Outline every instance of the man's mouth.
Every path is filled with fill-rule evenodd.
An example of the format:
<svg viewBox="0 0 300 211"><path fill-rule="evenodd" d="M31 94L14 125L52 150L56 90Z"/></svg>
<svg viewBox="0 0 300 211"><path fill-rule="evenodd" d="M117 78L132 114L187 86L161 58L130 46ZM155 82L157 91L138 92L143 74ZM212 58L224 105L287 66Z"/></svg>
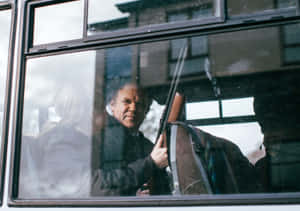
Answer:
<svg viewBox="0 0 300 211"><path fill-rule="evenodd" d="M123 119L126 120L124 119L131 120L135 120L136 116L137 115L132 115L134 114L130 115L125 115Z"/></svg>

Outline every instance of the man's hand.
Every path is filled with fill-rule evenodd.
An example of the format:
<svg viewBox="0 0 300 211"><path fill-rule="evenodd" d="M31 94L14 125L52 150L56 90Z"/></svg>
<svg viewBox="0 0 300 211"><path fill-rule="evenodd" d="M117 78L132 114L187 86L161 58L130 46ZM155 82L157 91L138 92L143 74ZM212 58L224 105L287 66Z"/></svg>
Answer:
<svg viewBox="0 0 300 211"><path fill-rule="evenodd" d="M168 166L168 159L167 148L163 146L164 138L164 137L165 136L161 135L158 140L157 144L154 147L150 155L154 162L157 166L158 167L162 169L163 168Z"/></svg>
<svg viewBox="0 0 300 211"><path fill-rule="evenodd" d="M136 194L138 196L149 196L150 194L150 192L149 187L147 183L146 183L140 188L139 188Z"/></svg>

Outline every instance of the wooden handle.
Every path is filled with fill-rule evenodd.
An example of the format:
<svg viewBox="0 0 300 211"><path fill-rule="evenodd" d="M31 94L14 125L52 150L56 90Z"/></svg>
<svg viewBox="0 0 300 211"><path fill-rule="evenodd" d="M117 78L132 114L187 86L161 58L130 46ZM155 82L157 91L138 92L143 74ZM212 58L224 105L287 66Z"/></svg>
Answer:
<svg viewBox="0 0 300 211"><path fill-rule="evenodd" d="M184 96L179 94L180 93L176 92L171 108L171 110L168 118L168 122L173 122L178 120L181 113L183 109L184 100Z"/></svg>

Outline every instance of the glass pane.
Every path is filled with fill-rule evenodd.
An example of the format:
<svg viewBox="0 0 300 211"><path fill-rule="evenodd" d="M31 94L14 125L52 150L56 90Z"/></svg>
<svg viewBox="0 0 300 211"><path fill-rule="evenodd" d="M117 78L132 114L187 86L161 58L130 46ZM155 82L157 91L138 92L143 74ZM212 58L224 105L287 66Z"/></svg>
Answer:
<svg viewBox="0 0 300 211"><path fill-rule="evenodd" d="M192 51L191 53L193 56L202 55L208 54L208 44L207 42L208 40L206 36L202 36L200 37L195 37L191 38L191 49L192 47L191 51Z"/></svg>
<svg viewBox="0 0 300 211"><path fill-rule="evenodd" d="M0 88L0 140L2 141L3 118L5 105L4 105L6 90L7 70L8 61L9 49L10 32L11 20L11 12L10 10L6 10L4 11L0 11L0 24L1 28L0 33L0 71L0 81L1 79Z"/></svg>
<svg viewBox="0 0 300 211"><path fill-rule="evenodd" d="M24 102L19 187L19 197L23 199L38 198L80 198L127 196L135 196L142 202L150 195L171 195L175 192L181 195L262 193L300 191L297 181L290 172L292 168L297 176L300 171L298 146L300 123L299 119L300 89L300 65L293 65L288 68L282 65L284 44L283 25L272 27L206 35L207 53L202 56L194 56L191 52L197 52L197 37L183 37L179 40L167 40L103 49L96 49L84 52L29 59L26 66L26 78ZM171 135L167 131L166 136L172 146L176 145L176 166L172 163L168 164L166 156L156 156L159 148L154 146L161 116L165 108L168 94L175 71L182 74L178 82L178 90L184 97L182 113L175 117L185 126L170 127ZM174 178L178 178L179 187L173 184ZM177 49L172 48L172 43L178 43ZM172 54L173 49L182 53ZM176 59L170 55L178 55ZM176 167L177 173L172 171Z"/></svg>
<svg viewBox="0 0 300 211"><path fill-rule="evenodd" d="M197 103L198 102L192 103L187 103L186 106L186 116L187 120L198 119L212 118L216 118L220 116L219 111L219 105L218 101L213 101L209 102L205 102Z"/></svg>
<svg viewBox="0 0 300 211"><path fill-rule="evenodd" d="M176 13L177 14L172 14L168 16L168 22L174 22L188 20L189 16L188 18L188 14L184 14Z"/></svg>
<svg viewBox="0 0 300 211"><path fill-rule="evenodd" d="M285 145L275 144L269 148L270 152L277 155L270 158L270 162L273 167L271 170L271 174L273 175L271 182L273 186L274 191L292 191L299 190L300 186L296 181L296 179L299 175L299 158L298 154L300 149L299 143L295 142L296 143L286 143ZM288 176L292 173L293 177Z"/></svg>
<svg viewBox="0 0 300 211"><path fill-rule="evenodd" d="M137 1L135 0L106 0L102 1L94 0L89 0L88 29L88 34L91 35L112 31L120 30L128 28L135 28L143 26L162 24L168 22L179 22L193 19L200 20L205 20L214 17L220 17L221 14L220 9L221 0L196 0L156 1L149 2L144 0Z"/></svg>
<svg viewBox="0 0 300 211"><path fill-rule="evenodd" d="M187 45L188 43L188 39L179 39L175 40L172 40L171 43L171 49L172 47L171 55L172 59L174 59L178 58L178 57L180 53L180 51L183 45Z"/></svg>
<svg viewBox="0 0 300 211"><path fill-rule="evenodd" d="M284 37L284 41L286 45L293 44L300 44L300 24L289 24L291 25L284 26L283 31L285 36Z"/></svg>
<svg viewBox="0 0 300 211"><path fill-rule="evenodd" d="M214 16L214 10L213 6L214 7L213 3L207 3L209 4L204 4L203 6L198 8L193 11L192 12L192 19L198 19L207 17L212 16L210 17Z"/></svg>
<svg viewBox="0 0 300 211"><path fill-rule="evenodd" d="M201 73L204 73L205 69L205 67L206 57L202 57L194 59L190 59L186 61L185 62L183 67L183 71L182 75L193 75ZM173 62L171 63L170 64L170 75L171 77L174 76L177 64L178 63Z"/></svg>
<svg viewBox="0 0 300 211"><path fill-rule="evenodd" d="M95 57L95 52L84 52L75 54L54 56L45 58L32 59L27 62L27 68L23 120L21 162L19 185L19 197L24 198L54 198L87 197L89 194L91 173L90 169L91 164L90 159L91 149L93 98L93 86L95 79L94 71Z"/></svg>
<svg viewBox="0 0 300 211"><path fill-rule="evenodd" d="M278 9L279 8L294 8L298 5L297 4L296 0L277 0Z"/></svg>
<svg viewBox="0 0 300 211"><path fill-rule="evenodd" d="M288 47L290 48L285 48L284 50L285 62L287 63L291 63L300 62L300 47Z"/></svg>
<svg viewBox="0 0 300 211"><path fill-rule="evenodd" d="M129 47L118 47L120 48L115 48L107 50L107 55L106 59L107 67L107 73L106 77L110 79L111 79L117 76L118 77L124 77L129 76L130 78L131 72L131 54L132 56L131 48ZM117 61L113 60L114 56L121 58Z"/></svg>
<svg viewBox="0 0 300 211"><path fill-rule="evenodd" d="M222 101L223 109L223 116L226 117L240 116L247 115L253 115L255 114L253 108L253 97L249 98L242 98L238 99L224 100Z"/></svg>
<svg viewBox="0 0 300 211"><path fill-rule="evenodd" d="M75 1L47 6L39 7L35 8L34 13L35 13L34 20L34 36L33 45L36 45L49 43L69 40L82 38L83 32L83 6L82 0Z"/></svg>
<svg viewBox="0 0 300 211"><path fill-rule="evenodd" d="M263 12L275 11L279 9L284 9L291 8L295 10L296 11L297 0L276 0L278 1L270 0L248 0L242 1L228 0L227 3L228 12L229 16L240 15L245 15Z"/></svg>
<svg viewBox="0 0 300 211"><path fill-rule="evenodd" d="M291 24L283 27L283 35L284 39L283 41L284 49L283 47L284 61L286 63L295 63L300 62L300 46L299 48L300 42L300 24Z"/></svg>
<svg viewBox="0 0 300 211"><path fill-rule="evenodd" d="M198 127L201 129L216 136L229 140L238 145L240 149L245 156L247 156L251 163L255 164L260 157L259 157L252 152L257 152L260 147L262 144L263 138L263 134L261 133L259 124L257 122L253 122L251 123L239 123L223 125L218 125L204 126ZM245 137L251 137L253 141L247 141L246 142ZM261 152L260 156L264 156L266 152Z"/></svg>

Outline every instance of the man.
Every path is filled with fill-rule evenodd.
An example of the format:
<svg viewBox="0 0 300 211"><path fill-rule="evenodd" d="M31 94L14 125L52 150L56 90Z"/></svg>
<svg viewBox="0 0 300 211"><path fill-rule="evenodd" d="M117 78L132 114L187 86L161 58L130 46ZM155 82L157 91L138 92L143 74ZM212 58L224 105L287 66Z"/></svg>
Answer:
<svg viewBox="0 0 300 211"><path fill-rule="evenodd" d="M101 132L100 167L95 173L92 189L92 195L111 196L128 196L149 194L149 187L147 183L153 176L159 180L155 182L156 186L156 190L155 194L164 194L168 193L168 184L163 170L168 164L167 149L162 147L162 138L160 138L155 146L139 132L139 128L149 110L151 102L144 91L135 84L126 84L117 91L112 98L109 105L111 111L111 115L107 114L105 126Z"/></svg>

